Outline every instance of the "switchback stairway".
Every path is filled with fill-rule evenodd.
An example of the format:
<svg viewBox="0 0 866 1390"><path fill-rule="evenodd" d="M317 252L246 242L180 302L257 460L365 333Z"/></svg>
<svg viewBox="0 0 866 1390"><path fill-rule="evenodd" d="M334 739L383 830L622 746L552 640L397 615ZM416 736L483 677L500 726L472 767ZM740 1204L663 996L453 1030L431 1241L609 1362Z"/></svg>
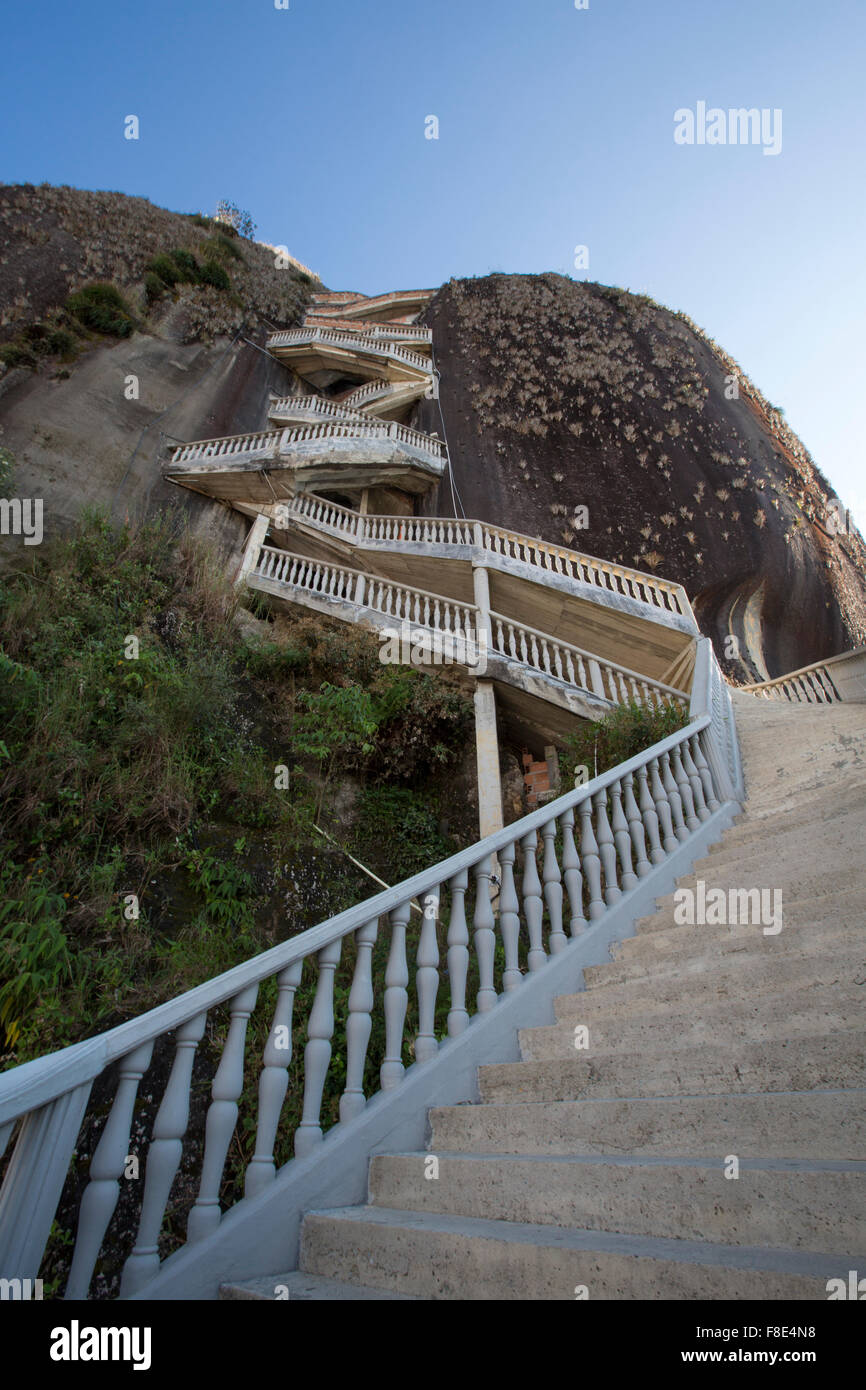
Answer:
<svg viewBox="0 0 866 1390"><path fill-rule="evenodd" d="M735 698L749 745L750 808L734 831L745 793L731 694L680 585L475 520L415 517L411 506L445 471L445 443L405 424L405 411L436 386L429 331L413 323L431 292L318 295L304 325L272 336L268 347L320 391L271 399L272 431L180 446L166 472L175 481L228 503L254 518L237 579L275 600L380 629L405 622L438 638L483 632L496 696L533 727L565 730L624 701L679 704L689 723L667 739L443 861L123 1025L0 1075L0 1155L10 1154L0 1194L0 1278L36 1278L60 1202L75 1183L82 1190L65 1298L88 1298L106 1250L122 1265L121 1299L216 1299L221 1285L244 1296L356 1298L509 1298L638 1297L823 1296L821 1280L864 1244L838 1218L859 1174L862 1076L855 1069L857 988L847 976L864 901L854 838L863 801L829 754L821 728L862 745L862 705L812 709L789 741L771 723L801 714L775 701L784 686ZM784 889L786 921L780 934L675 925L655 907L713 849L705 876L755 874ZM204 1132L189 1151L197 1050L205 1032L217 1051ZM851 808L827 850L839 858L832 894L813 856L818 811ZM256 1136L241 1195L227 1202L223 1177L238 1123ZM132 1237L117 1229L118 1199L132 1145L143 1163ZM192 1156L196 1194L183 1234L167 1228ZM817 698L849 699L840 665L828 677L798 672ZM303 1113L294 1131L283 1122L290 1075L301 1077ZM82 1124L101 1110L93 1154L80 1152ZM814 788L796 770L798 738L805 740ZM738 1180L719 1176L730 1155L743 1159ZM247 1029L254 1015L266 1045L251 1049ZM588 1047L575 1049L575 1026L588 1028ZM320 494L335 486L353 505Z"/></svg>

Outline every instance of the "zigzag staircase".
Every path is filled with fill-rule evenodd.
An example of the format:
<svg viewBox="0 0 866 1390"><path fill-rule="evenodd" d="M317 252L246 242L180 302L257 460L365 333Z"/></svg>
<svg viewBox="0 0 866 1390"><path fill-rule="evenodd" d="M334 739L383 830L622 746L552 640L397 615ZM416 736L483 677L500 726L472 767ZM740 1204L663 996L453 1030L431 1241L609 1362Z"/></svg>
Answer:
<svg viewBox="0 0 866 1390"><path fill-rule="evenodd" d="M825 1278L847 1272L857 1133L862 1133L862 1080L844 1060L831 1066L819 1014L832 1007L850 1030L852 985L839 986L833 970L853 968L855 933L837 919L844 900L816 904L805 880L782 946L752 926L722 934L674 926L663 900L739 817L745 794L731 696L679 586L481 522L374 511L377 496L419 497L443 471L445 445L391 418L432 388L428 330L386 318L417 315L429 292L365 298L318 295L305 324L268 342L302 377L302 392L270 402L279 429L234 440L202 441L176 450L168 475L255 517L237 578L273 599L381 630L403 622L449 646L469 679L491 681L506 716L562 730L630 698L653 705L672 698L689 712L687 728L442 862L117 1029L20 1067L0 1079L0 1152L15 1139L0 1198L0 1273L35 1278L97 1078L115 1075L116 1092L83 1189L66 1298L86 1298L112 1226L142 1082L153 1090L153 1050L169 1039L174 1055L146 1150L137 1234L124 1264L121 1298L250 1298L571 1298L822 1297ZM223 1035L186 1243L163 1259L160 1242L185 1149L195 1051L207 1027ZM303 1039L303 1111L291 1161L278 1168L274 1157L296 1039ZM223 1211L222 1176L237 1122L253 1120L257 1136L241 1202ZM708 875L757 865L747 819L706 862ZM245 1031L261 996L272 1020L263 1057L250 1057ZM324 1131L322 1097L331 1068L345 1078L337 1123ZM348 998L336 1008L334 979L342 958L352 967ZM316 995L303 1017L292 1017L298 987L312 977ZM384 1054L375 1076L367 1059L373 1027L384 1033ZM760 1024L761 981L776 1000L773 1027ZM240 1115L245 1077L258 1073L257 1101ZM779 1053L792 1030L805 1048L798 1064ZM722 1168L733 1154L744 1161L740 1182L726 1182ZM771 826L781 853L787 831L783 804ZM830 928L821 949L810 934L816 920ZM484 639L467 659L469 632Z"/></svg>

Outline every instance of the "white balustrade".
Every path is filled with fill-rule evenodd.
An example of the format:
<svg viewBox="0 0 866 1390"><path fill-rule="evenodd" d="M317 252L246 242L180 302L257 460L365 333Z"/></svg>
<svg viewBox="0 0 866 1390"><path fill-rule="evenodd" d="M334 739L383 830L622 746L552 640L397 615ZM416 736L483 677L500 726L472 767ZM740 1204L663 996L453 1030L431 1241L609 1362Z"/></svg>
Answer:
<svg viewBox="0 0 866 1390"><path fill-rule="evenodd" d="M512 994L553 955L566 950L695 832L720 804L719 750L710 713L693 714L692 723L658 745L407 881L293 938L182 996L102 1036L16 1070L34 1079L22 1088L14 1071L0 1078L0 1131L8 1136L18 1118L25 1116L0 1198L0 1274L14 1275L33 1240L30 1214L20 1195L46 1184L40 1165L55 1164L49 1200L57 1206L93 1078L115 1064L119 1075L115 1098L93 1158L81 1208L66 1296L85 1297L116 1203L139 1085L158 1039L174 1039L174 1058L146 1147L138 1235L123 1270L122 1296L140 1293L160 1271L160 1241L189 1123L193 1061L211 1010L225 1006L230 1017L207 1108L198 1195L186 1226L189 1243L208 1241L221 1226L221 1203L241 1195L225 1188L226 1156L239 1119L255 1128L255 1150L243 1176L243 1194L254 1198L278 1178L274 1153L292 1136L284 1132L294 1015L304 997L303 1110L293 1138L296 1159L317 1153L334 1112L322 1110L335 1050L346 1082L339 1102L339 1125L350 1126L367 1110L364 1081L373 1024L385 1030L378 1086L386 1093L402 1085L406 1047L413 1043L415 1064L431 1067L476 1014L487 1014L504 993ZM270 979L277 987L256 1085L244 1089L246 1032L260 986ZM473 886L472 942L478 973L477 997L467 1002L470 943L464 900L470 882ZM418 1023L414 1038L405 1036L409 994L408 944L414 952ZM374 948L381 919L390 924L390 946L382 980L374 977ZM316 582L317 563L301 557L276 557L273 574L284 561L299 582ZM344 938L354 942L350 989L334 990ZM314 999L298 994L305 960L317 973ZM447 922L447 975L440 976L439 921ZM436 1007L442 987L448 990L447 1028L441 1037ZM501 982L494 970L497 920L505 954ZM51 1209L42 1213L33 1273L50 1226ZM407 943L412 903L421 904L421 920ZM491 898L494 864L501 881L498 899ZM541 878L536 861L539 834L544 844ZM520 892L514 883L517 854L522 856Z"/></svg>

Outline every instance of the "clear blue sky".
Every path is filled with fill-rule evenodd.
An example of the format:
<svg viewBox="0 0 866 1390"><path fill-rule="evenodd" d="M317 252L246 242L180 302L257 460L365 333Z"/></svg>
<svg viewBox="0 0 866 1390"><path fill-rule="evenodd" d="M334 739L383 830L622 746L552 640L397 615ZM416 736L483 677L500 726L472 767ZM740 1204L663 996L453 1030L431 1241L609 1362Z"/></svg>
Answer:
<svg viewBox="0 0 866 1390"><path fill-rule="evenodd" d="M174 211L209 210L224 196L251 210L263 240L285 245L333 287L375 292L391 287L436 286L453 275L556 270L642 291L690 315L728 350L790 421L866 531L866 501L861 424L864 383L864 203L866 8L862 0L593 0L585 11L564 0L295 0L283 11L270 0L51 0L8 11L1 56L0 174L5 182L48 182L140 194ZM674 144L674 110L708 106L782 109L782 153L767 157L759 146ZM123 119L133 113L141 119L140 141L123 139ZM573 269L576 244L590 247L589 272ZM439 140L423 138L427 115L439 117Z"/></svg>

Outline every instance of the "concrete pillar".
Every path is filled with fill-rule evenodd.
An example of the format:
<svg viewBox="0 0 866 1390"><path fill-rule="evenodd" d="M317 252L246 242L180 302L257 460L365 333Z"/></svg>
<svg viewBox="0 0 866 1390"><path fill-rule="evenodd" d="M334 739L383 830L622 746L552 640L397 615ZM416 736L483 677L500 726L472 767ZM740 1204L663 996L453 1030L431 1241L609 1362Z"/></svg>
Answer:
<svg viewBox="0 0 866 1390"><path fill-rule="evenodd" d="M246 541L240 566L234 582L237 587L244 583L249 573L255 566L261 546L265 540L270 522L270 517L260 514L254 520Z"/></svg>
<svg viewBox="0 0 866 1390"><path fill-rule="evenodd" d="M486 632L488 649L492 646L492 626L490 616L490 600L488 570L483 564L473 564L474 603L478 611L477 616L478 627Z"/></svg>
<svg viewBox="0 0 866 1390"><path fill-rule="evenodd" d="M503 828L502 799L494 688L492 682L479 680L474 693L477 775L479 810L479 836L483 838Z"/></svg>

